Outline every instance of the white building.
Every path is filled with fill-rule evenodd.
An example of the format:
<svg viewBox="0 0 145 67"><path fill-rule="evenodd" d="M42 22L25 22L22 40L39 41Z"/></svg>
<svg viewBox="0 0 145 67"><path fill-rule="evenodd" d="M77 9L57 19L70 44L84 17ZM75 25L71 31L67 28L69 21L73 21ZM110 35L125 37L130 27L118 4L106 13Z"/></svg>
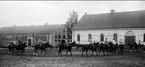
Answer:
<svg viewBox="0 0 145 67"><path fill-rule="evenodd" d="M130 43L134 41L138 42L139 40L143 43L145 43L145 10L138 11L122 12L115 12L115 10L111 10L111 12L109 13L102 14L98 14L88 15L86 14L80 19L78 24L73 28L73 35L72 33L73 39L71 40L78 42L82 43L80 44L86 44L90 42L88 41L98 41L96 42L104 41L106 37L108 41L112 41L114 38L116 41L120 41L121 38L125 44Z"/></svg>

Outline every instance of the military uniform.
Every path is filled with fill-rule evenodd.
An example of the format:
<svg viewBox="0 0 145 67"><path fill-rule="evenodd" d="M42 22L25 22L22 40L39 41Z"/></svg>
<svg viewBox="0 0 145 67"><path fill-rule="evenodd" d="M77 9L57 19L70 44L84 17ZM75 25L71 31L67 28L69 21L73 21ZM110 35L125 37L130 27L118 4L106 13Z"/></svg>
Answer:
<svg viewBox="0 0 145 67"><path fill-rule="evenodd" d="M119 43L119 45L120 53L123 54L124 48L123 42L122 39Z"/></svg>

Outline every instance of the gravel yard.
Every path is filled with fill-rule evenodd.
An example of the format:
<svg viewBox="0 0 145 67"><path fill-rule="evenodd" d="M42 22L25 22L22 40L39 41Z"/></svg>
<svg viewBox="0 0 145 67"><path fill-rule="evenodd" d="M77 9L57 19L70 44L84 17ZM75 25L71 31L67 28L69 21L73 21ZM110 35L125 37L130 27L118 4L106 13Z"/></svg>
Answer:
<svg viewBox="0 0 145 67"><path fill-rule="evenodd" d="M94 56L89 55L88 57L84 56L76 55L80 53L73 52L73 56L72 57L70 56L62 56L60 57L54 54L57 54L56 51L49 53L49 55L43 56L34 56L30 55L30 51L25 53L26 55L22 57L22 60L21 57L18 55L10 55L3 53L3 56L1 51L0 54L1 52L0 59L0 67L145 67L145 54L137 53L133 53L131 54L126 52L126 53L122 55L120 54L119 54L112 56L95 56L95 53Z"/></svg>

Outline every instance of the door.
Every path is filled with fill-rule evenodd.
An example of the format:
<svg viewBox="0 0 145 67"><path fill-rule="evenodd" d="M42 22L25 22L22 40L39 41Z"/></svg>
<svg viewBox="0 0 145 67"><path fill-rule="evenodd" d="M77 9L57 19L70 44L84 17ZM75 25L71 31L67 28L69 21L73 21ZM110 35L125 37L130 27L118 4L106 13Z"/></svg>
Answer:
<svg viewBox="0 0 145 67"><path fill-rule="evenodd" d="M31 39L28 39L28 46L31 46Z"/></svg>
<svg viewBox="0 0 145 67"><path fill-rule="evenodd" d="M125 44L131 43L135 41L135 36L125 36Z"/></svg>

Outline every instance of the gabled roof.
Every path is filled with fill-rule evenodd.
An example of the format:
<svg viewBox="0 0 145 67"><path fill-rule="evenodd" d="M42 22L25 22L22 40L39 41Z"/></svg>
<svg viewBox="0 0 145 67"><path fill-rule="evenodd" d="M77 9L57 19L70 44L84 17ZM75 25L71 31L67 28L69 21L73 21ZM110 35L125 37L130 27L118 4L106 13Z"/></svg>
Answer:
<svg viewBox="0 0 145 67"><path fill-rule="evenodd" d="M34 33L37 34L41 34L52 33L56 31L62 27L64 26L62 25L37 25L35 26L22 26L8 27L4 27L0 28L0 34L30 34Z"/></svg>
<svg viewBox="0 0 145 67"><path fill-rule="evenodd" d="M83 29L101 29L116 28L145 28L145 10L140 10L142 11L138 11L122 12L108 13L102 14L86 15L85 15L80 19L78 24L73 28L74 30Z"/></svg>

